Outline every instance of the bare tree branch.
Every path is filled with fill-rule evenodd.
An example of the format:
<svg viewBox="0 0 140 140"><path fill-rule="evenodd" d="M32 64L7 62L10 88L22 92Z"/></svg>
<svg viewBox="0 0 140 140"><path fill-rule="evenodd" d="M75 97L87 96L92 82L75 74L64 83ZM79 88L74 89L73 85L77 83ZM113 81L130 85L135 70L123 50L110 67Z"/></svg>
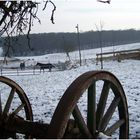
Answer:
<svg viewBox="0 0 140 140"><path fill-rule="evenodd" d="M50 0L49 2L53 5L54 9L53 7L51 18L52 23L54 24L54 13L56 9L56 7L54 3Z"/></svg>
<svg viewBox="0 0 140 140"><path fill-rule="evenodd" d="M32 28L34 19L38 20L39 23L41 23L41 22L37 15L39 2L27 1L0 1L0 36L1 36L4 34L6 34L8 39L14 35L18 36L22 34L26 34L27 35L28 43L29 48L32 50L30 43L30 39L29 34L30 36L31 28ZM55 5L51 0L47 0L44 6L43 10L45 10L48 2L50 2L53 6L52 14L51 15L51 19L50 19L53 24L54 24L54 11L56 10L56 6ZM11 45L11 44L7 43L10 47ZM11 41L9 42L11 43Z"/></svg>
<svg viewBox="0 0 140 140"><path fill-rule="evenodd" d="M101 0L96 0L99 2L111 4L110 3L111 0L105 0L107 1Z"/></svg>

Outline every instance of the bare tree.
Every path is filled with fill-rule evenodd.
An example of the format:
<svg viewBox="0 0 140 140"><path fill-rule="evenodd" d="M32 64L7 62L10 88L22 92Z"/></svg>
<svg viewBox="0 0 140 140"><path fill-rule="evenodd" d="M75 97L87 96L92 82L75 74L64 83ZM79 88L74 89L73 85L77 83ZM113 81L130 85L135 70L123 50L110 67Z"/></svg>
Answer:
<svg viewBox="0 0 140 140"><path fill-rule="evenodd" d="M70 54L69 53L75 50L75 48L74 44L70 41L66 41L63 35L63 43L62 48L63 50L66 54L69 60L70 61L71 61L70 56Z"/></svg>
<svg viewBox="0 0 140 140"><path fill-rule="evenodd" d="M9 48L12 48L11 43L11 39L13 35L16 36L20 36L21 34L25 34L27 35L28 43L29 48L31 49L30 43L30 39L29 35L32 27L33 25L34 20L38 20L39 23L41 23L41 22L37 15L38 9L38 7L40 3L31 1L0 1L0 35L1 37L4 33L6 37L7 36L6 40L4 41L8 42L6 44L8 48L6 54L4 55L7 56L8 54L10 49ZM51 0L47 0L44 5L44 8L41 10L45 10L46 7L48 3L50 3L52 4L54 8L52 10L51 20L54 25L54 20L53 15L54 17L54 11L56 10L56 6L55 5Z"/></svg>
<svg viewBox="0 0 140 140"><path fill-rule="evenodd" d="M103 44L102 46L102 33L104 25L103 22L100 21L99 27L95 24L97 30L99 34L99 43L101 50L101 60L100 58L101 65L101 69L103 69L103 61L102 52L103 54L102 48Z"/></svg>

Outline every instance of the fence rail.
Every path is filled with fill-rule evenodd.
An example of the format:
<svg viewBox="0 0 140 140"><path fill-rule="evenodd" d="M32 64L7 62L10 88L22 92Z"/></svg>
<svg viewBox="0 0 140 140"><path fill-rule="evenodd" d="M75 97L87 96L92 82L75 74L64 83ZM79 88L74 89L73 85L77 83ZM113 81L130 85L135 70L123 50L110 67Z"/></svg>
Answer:
<svg viewBox="0 0 140 140"><path fill-rule="evenodd" d="M3 76L20 76L33 75L39 75L40 73L40 69L28 69L22 70L18 68L13 69L9 68L1 68L0 71L0 75Z"/></svg>
<svg viewBox="0 0 140 140"><path fill-rule="evenodd" d="M96 55L96 63L97 65L99 60L100 62L101 58L101 57L105 59L105 56L111 58L117 59L117 60L121 59L134 58L135 56L139 56L140 54L140 49L130 49L132 50L128 50L114 51L110 52L98 53Z"/></svg>

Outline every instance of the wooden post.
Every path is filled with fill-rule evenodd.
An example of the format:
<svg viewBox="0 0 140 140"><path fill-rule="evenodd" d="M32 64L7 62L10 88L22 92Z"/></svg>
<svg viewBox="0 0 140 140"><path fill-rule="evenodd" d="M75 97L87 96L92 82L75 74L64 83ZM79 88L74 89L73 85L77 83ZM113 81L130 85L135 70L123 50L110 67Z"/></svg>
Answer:
<svg viewBox="0 0 140 140"><path fill-rule="evenodd" d="M82 65L81 54L81 48L80 41L79 28L78 23L76 27L77 29L77 33L78 45L79 55L80 67Z"/></svg>
<svg viewBox="0 0 140 140"><path fill-rule="evenodd" d="M19 72L17 67L17 76L19 76Z"/></svg>
<svg viewBox="0 0 140 140"><path fill-rule="evenodd" d="M1 70L1 77L2 75L2 68Z"/></svg>
<svg viewBox="0 0 140 140"><path fill-rule="evenodd" d="M97 58L96 56L96 65L98 65L98 54L96 54Z"/></svg>
<svg viewBox="0 0 140 140"><path fill-rule="evenodd" d="M35 76L35 65L33 68L33 73Z"/></svg>

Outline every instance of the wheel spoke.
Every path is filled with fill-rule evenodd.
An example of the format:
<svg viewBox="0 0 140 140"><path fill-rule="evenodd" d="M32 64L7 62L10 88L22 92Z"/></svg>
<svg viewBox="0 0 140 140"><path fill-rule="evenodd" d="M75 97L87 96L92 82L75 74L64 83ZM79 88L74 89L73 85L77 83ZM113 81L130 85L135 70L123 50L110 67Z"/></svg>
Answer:
<svg viewBox="0 0 140 140"><path fill-rule="evenodd" d="M18 115L14 114L15 117L21 120L22 120L26 119ZM11 115L12 115L12 114L11 113Z"/></svg>
<svg viewBox="0 0 140 140"><path fill-rule="evenodd" d="M108 96L109 92L110 86L109 82L105 81L103 87L100 98L97 108L96 115L96 124L97 130L100 129L101 120L102 120L105 108Z"/></svg>
<svg viewBox="0 0 140 140"><path fill-rule="evenodd" d="M94 82L88 89L88 99L87 103L88 101L87 110L88 108L87 115L87 125L90 131L93 135L96 133L96 83Z"/></svg>
<svg viewBox="0 0 140 140"><path fill-rule="evenodd" d="M14 114L16 114L24 108L25 104L22 104L19 106L18 107L13 113Z"/></svg>
<svg viewBox="0 0 140 140"><path fill-rule="evenodd" d="M120 126L124 124L125 120L124 122L124 119L120 120L119 120L110 127L108 128L107 129L104 133L109 136L111 136L119 127L120 129Z"/></svg>
<svg viewBox="0 0 140 140"><path fill-rule="evenodd" d="M116 96L110 105L106 113L103 118L101 123L100 130L99 131L103 132L108 124L112 116L115 111L116 108L119 104L120 100L119 96L118 99Z"/></svg>
<svg viewBox="0 0 140 140"><path fill-rule="evenodd" d="M74 118L76 122L79 127L79 128L82 133L83 134L88 138L92 138L92 136L88 128L87 129L87 125L86 125L81 113L77 105L76 105L73 111L73 113L72 113Z"/></svg>
<svg viewBox="0 0 140 140"><path fill-rule="evenodd" d="M14 95L16 89L14 88L12 88L9 96L6 103L3 113L6 114L8 113L13 99Z"/></svg>

